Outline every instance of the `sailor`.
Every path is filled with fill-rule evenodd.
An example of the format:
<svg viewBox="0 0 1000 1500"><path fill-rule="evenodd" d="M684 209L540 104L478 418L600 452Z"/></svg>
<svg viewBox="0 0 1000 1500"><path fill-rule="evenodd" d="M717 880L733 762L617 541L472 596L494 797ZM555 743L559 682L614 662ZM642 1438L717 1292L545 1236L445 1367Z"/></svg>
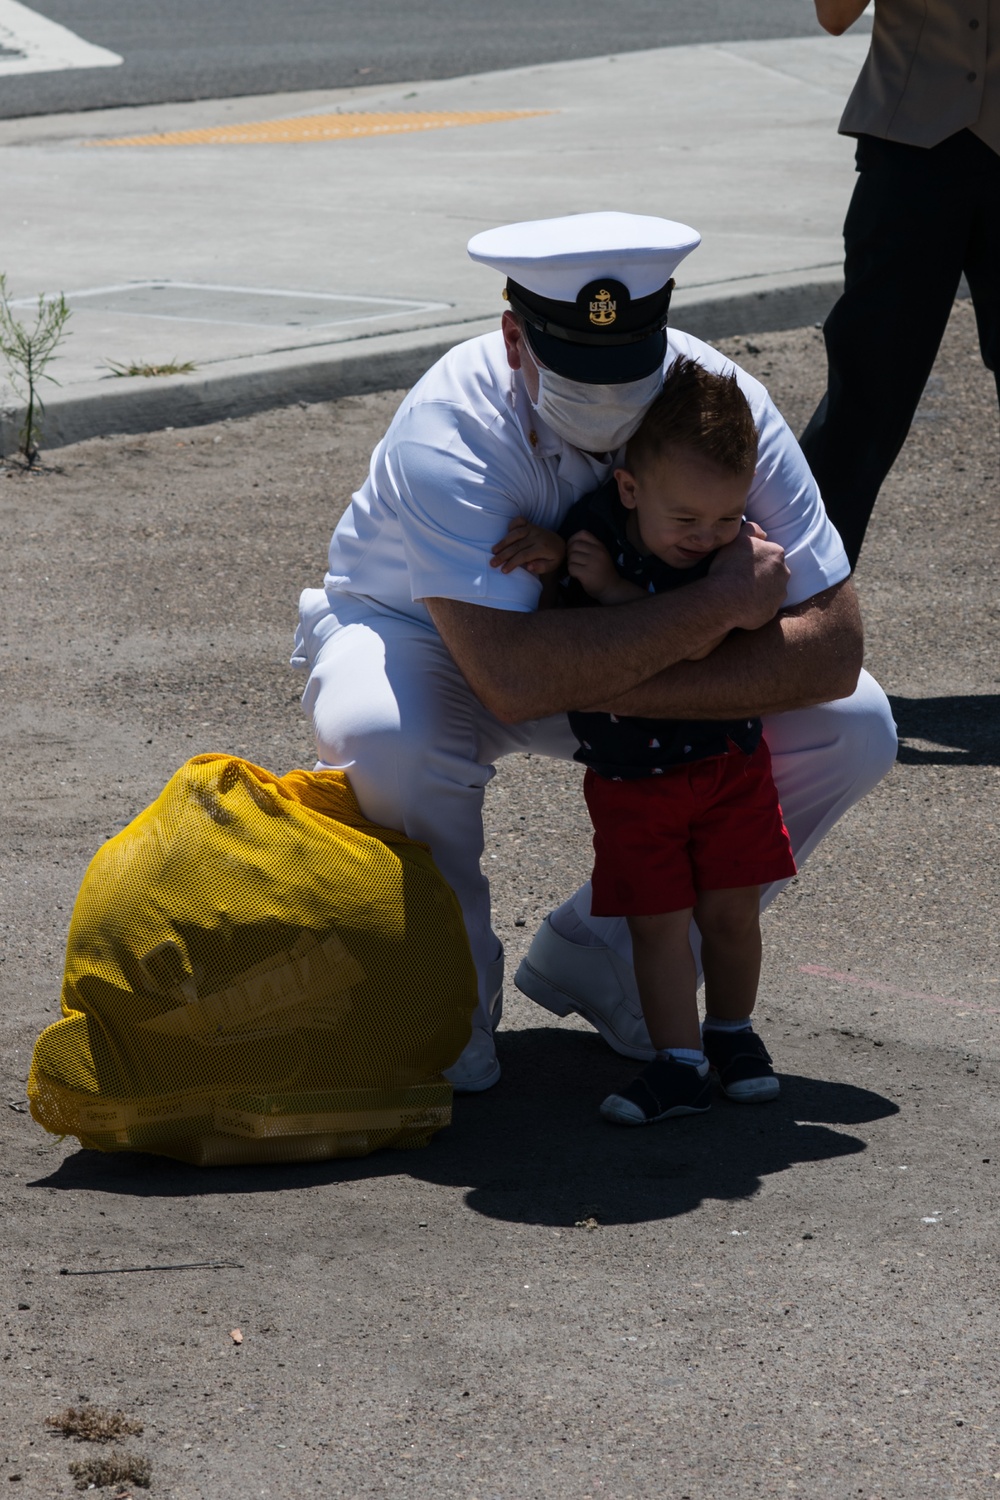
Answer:
<svg viewBox="0 0 1000 1500"><path fill-rule="evenodd" d="M762 386L707 344L666 327L674 272L700 239L688 226L652 216L600 212L500 227L474 236L469 255L505 278L506 307L498 331L454 347L411 389L373 455L368 476L333 533L324 587L302 593L294 663L309 671L302 705L313 724L320 767L345 769L366 816L426 842L461 903L481 989L471 1040L449 1075L457 1090L483 1091L500 1078L494 1040L502 1002L503 949L491 926L488 882L482 870L484 793L500 756L525 752L571 759L577 746L565 712L595 707L648 717L703 718L763 714L778 792L799 866L837 819L885 775L896 753L888 701L861 667L861 627L846 556L795 440ZM491 552L517 515L554 530L577 498L606 481L674 359L683 355L721 372L735 369L759 431L759 458L742 535L719 555L706 579L618 610L538 611L539 581L522 567L506 574L491 564ZM515 978L519 989L555 1014L580 1013L624 1056L652 1057L632 974L626 921L592 918L586 885L545 920ZM688 659L728 630L726 641L703 660Z"/></svg>

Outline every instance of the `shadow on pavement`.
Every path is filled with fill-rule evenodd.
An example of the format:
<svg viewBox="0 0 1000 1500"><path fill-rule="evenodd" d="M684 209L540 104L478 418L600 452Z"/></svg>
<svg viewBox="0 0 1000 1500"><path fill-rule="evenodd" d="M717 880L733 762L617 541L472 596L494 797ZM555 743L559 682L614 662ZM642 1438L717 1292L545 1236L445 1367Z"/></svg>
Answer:
<svg viewBox="0 0 1000 1500"><path fill-rule="evenodd" d="M456 1098L453 1125L422 1151L386 1151L361 1159L285 1166L199 1169L156 1156L80 1151L65 1159L54 1173L32 1185L156 1198L279 1191L399 1175L466 1191L466 1202L475 1212L500 1221L565 1227L592 1218L605 1225L665 1220L694 1210L704 1199L738 1201L754 1194L765 1177L799 1164L861 1153L868 1146L864 1138L833 1127L856 1126L898 1113L898 1106L877 1093L850 1085L783 1074L780 1100L761 1107L736 1106L721 1097L708 1115L678 1119L647 1129L629 1130L606 1125L597 1114L601 1098L630 1079L638 1066L612 1055L596 1036L553 1028L500 1033L497 1047L505 1074L499 1086L483 1095Z"/></svg>
<svg viewBox="0 0 1000 1500"><path fill-rule="evenodd" d="M896 759L905 764L997 765L1000 760L1000 695L963 695L913 699L889 695L901 742ZM910 739L928 742L936 748L923 749L906 743Z"/></svg>

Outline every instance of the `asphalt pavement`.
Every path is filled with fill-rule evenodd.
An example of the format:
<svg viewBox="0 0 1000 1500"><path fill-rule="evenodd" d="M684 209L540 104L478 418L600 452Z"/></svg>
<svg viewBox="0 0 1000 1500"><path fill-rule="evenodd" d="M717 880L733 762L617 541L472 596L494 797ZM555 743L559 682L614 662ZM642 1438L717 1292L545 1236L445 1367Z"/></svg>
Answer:
<svg viewBox="0 0 1000 1500"><path fill-rule="evenodd" d="M477 0L423 0L419 7L394 0L367 0L363 6L335 0L185 0L36 0L28 8L17 0L0 0L0 117L187 100L450 77L496 69L693 43L816 35L813 0L618 0L612 11L598 0L509 0L500 8Z"/></svg>
<svg viewBox="0 0 1000 1500"><path fill-rule="evenodd" d="M673 310L677 323L707 338L818 322L835 299L841 280L841 226L853 179L853 144L836 133L836 122L867 48L864 34L684 46L418 83L0 121L0 197L6 206L0 265L21 316L30 319L37 296L65 293L73 314L46 390L48 446L99 433L142 430L235 415L272 404L410 384L450 343L494 325L501 307L499 277L467 260L469 236L496 223L611 207L672 217L699 229L704 243L682 266ZM192 374L121 378L110 368L190 363Z"/></svg>

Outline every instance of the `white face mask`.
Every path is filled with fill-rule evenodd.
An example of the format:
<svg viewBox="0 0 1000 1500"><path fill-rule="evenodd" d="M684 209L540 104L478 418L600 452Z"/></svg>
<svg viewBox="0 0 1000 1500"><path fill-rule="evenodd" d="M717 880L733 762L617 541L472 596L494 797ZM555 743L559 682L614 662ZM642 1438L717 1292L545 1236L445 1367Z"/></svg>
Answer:
<svg viewBox="0 0 1000 1500"><path fill-rule="evenodd" d="M575 382L535 363L539 380L538 398L533 404L536 411L558 436L579 449L594 453L614 452L637 430L646 411L661 390L664 375L660 366L642 379L622 384L596 385Z"/></svg>

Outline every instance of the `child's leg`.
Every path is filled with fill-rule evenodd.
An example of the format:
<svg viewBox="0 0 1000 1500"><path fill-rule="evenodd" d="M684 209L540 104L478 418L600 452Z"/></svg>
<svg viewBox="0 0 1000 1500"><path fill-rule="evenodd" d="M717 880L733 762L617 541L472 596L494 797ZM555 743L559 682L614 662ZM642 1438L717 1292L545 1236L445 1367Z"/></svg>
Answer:
<svg viewBox="0 0 1000 1500"><path fill-rule="evenodd" d="M600 1108L605 1119L621 1125L642 1125L677 1116L705 1112L711 1105L711 1089L698 1020L697 976L689 938L691 908L650 916L628 916L632 936L635 972L647 1028L658 1055L622 1093L608 1096Z"/></svg>
<svg viewBox="0 0 1000 1500"><path fill-rule="evenodd" d="M755 1005L761 965L761 942L759 918L760 887L752 886L700 892L693 916L702 936L702 963L704 972L706 1013L711 1017L730 1022L748 1021Z"/></svg>
<svg viewBox="0 0 1000 1500"><path fill-rule="evenodd" d="M702 935L702 953L706 990L706 1012L703 1035L704 1051L726 1096L739 1102L765 1102L778 1096L780 1086L764 1043L752 1030L750 1019L756 999L761 964L761 945L758 910L759 886L702 892L693 913Z"/></svg>
<svg viewBox="0 0 1000 1500"><path fill-rule="evenodd" d="M628 916L636 977L646 1025L658 1055L624 1091L607 1096L600 1109L603 1117L617 1124L635 1126L710 1109L712 1092L698 1024L696 969L690 944L690 922L696 893L688 853L689 831L686 800L675 793L673 777L614 782L588 770L583 787L595 829L595 867L592 879L594 903L598 911L625 913L654 909L654 914Z"/></svg>
<svg viewBox="0 0 1000 1500"><path fill-rule="evenodd" d="M632 938L635 974L644 1016L651 1040L657 1051L679 1048L702 1052L697 1000L697 975L689 938L691 907L672 912L627 918Z"/></svg>

